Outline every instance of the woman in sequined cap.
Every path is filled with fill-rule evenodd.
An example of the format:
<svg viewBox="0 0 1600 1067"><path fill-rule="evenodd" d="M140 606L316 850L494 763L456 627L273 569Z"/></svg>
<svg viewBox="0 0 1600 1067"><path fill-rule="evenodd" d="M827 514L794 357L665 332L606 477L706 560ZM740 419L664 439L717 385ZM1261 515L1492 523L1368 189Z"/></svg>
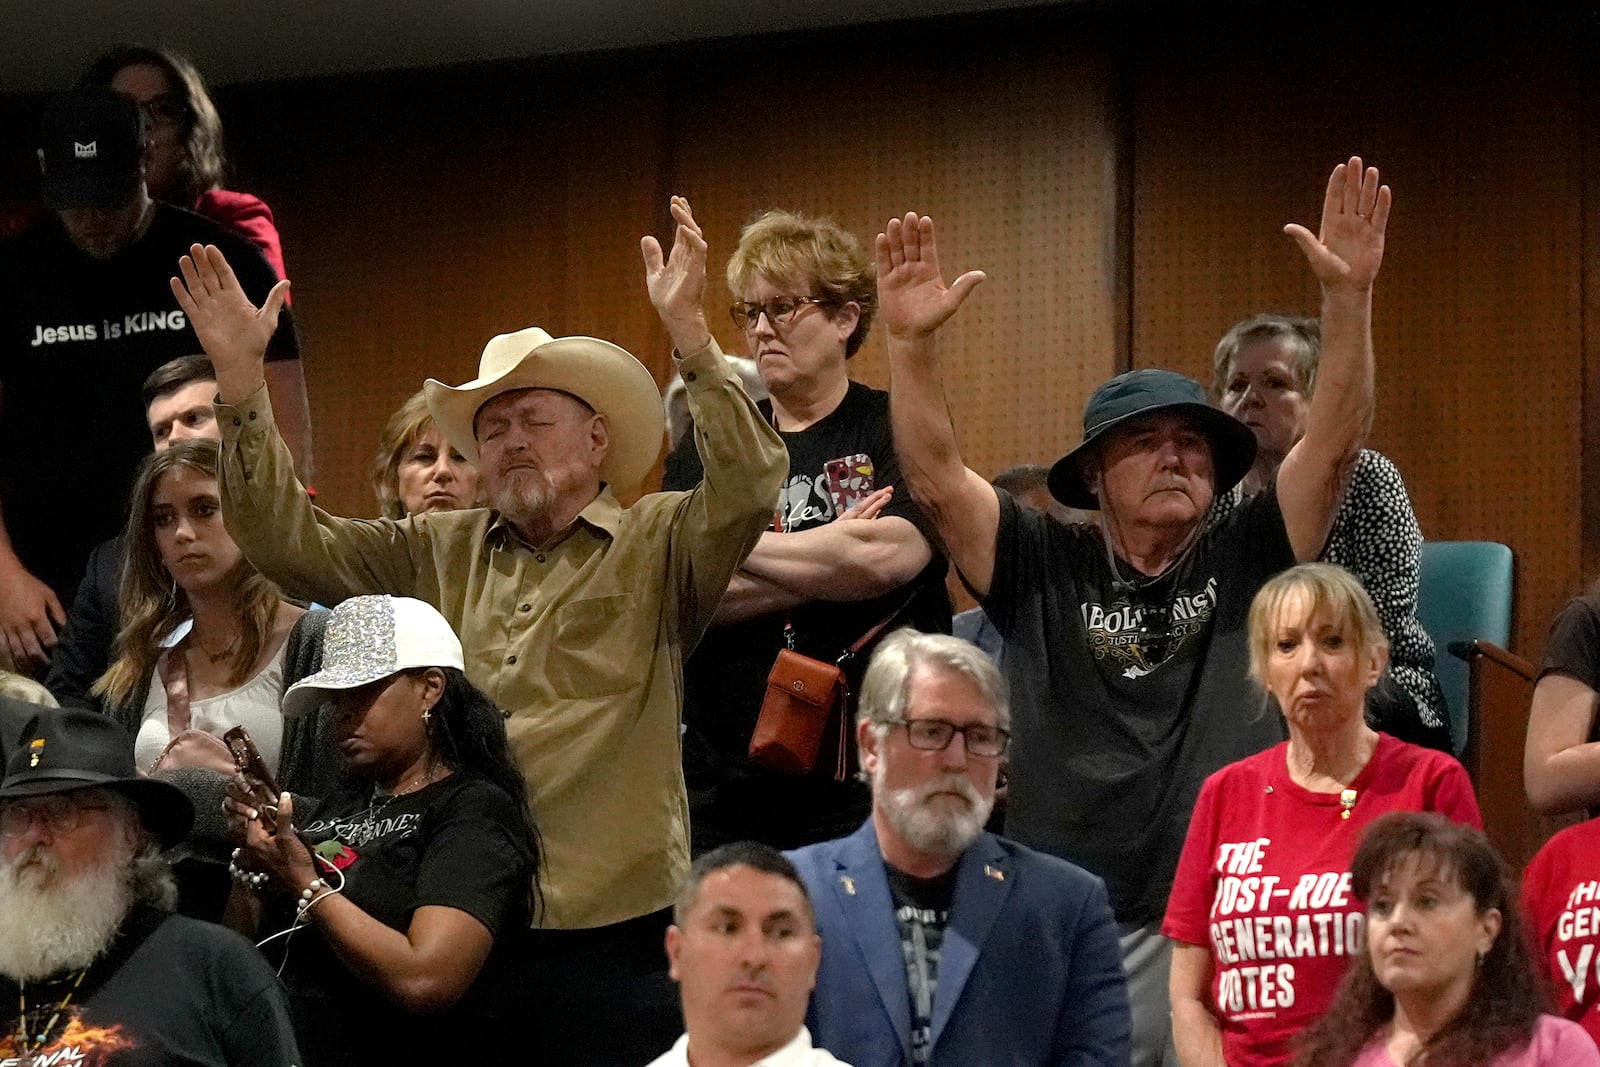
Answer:
<svg viewBox="0 0 1600 1067"><path fill-rule="evenodd" d="M243 843L234 861L241 894L266 893L268 926L287 930L284 971L307 1064L474 1061L490 1052L516 1006L499 1003L501 976L537 905L538 848L521 772L509 755L503 713L464 676L461 644L443 617L429 604L409 598L363 595L342 602L328 617L322 669L289 689L283 713L292 721L321 708L328 717L340 757L361 786L318 801L282 794L273 804L250 780L237 781L229 800Z"/></svg>

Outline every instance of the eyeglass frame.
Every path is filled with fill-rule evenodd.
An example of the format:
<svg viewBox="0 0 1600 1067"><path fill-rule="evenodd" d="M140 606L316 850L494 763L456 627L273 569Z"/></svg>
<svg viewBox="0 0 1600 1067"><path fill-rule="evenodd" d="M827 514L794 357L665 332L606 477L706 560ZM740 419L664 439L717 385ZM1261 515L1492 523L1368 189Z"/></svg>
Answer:
<svg viewBox="0 0 1600 1067"><path fill-rule="evenodd" d="M0 802L0 838L24 833L37 821L52 836L68 835L81 828L87 815L96 812L108 812L114 810L114 805L105 801L93 802L66 799L83 794L87 790L73 790L68 792L29 797L19 797Z"/></svg>
<svg viewBox="0 0 1600 1067"><path fill-rule="evenodd" d="M1011 733L1008 729L984 723L970 723L965 726L959 726L946 720L937 718L885 720L884 725L904 727L908 745L919 751L943 751L949 748L958 732L963 738L963 743L968 755L983 758L1001 758L1008 752ZM919 745L914 738L913 727L921 724L930 724L941 728L938 732L949 731L941 744L930 746ZM998 744L997 749L991 753L974 749L970 733L973 729L994 731Z"/></svg>
<svg viewBox="0 0 1600 1067"><path fill-rule="evenodd" d="M834 306L836 301L826 298L804 297L778 297L761 303L741 301L729 306L729 313L736 327L745 333L753 330L759 321L761 315L765 314L774 327L788 325L804 305L815 305L821 307ZM772 306L776 304L787 304L791 305L785 312L775 312Z"/></svg>

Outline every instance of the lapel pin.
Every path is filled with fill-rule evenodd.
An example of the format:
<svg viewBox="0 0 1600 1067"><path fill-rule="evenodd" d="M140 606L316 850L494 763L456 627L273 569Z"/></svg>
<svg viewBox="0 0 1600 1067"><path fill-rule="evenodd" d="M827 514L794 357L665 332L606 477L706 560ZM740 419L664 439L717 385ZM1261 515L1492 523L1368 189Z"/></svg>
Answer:
<svg viewBox="0 0 1600 1067"><path fill-rule="evenodd" d="M46 738L34 738L30 743L30 758L29 767L35 767L39 765L46 743Z"/></svg>
<svg viewBox="0 0 1600 1067"><path fill-rule="evenodd" d="M984 865L984 871L985 875L1002 883L1005 879L1005 873L1001 870L988 865Z"/></svg>
<svg viewBox="0 0 1600 1067"><path fill-rule="evenodd" d="M847 894L854 896L856 893L855 885L852 878L848 876L841 876L840 881L844 888Z"/></svg>

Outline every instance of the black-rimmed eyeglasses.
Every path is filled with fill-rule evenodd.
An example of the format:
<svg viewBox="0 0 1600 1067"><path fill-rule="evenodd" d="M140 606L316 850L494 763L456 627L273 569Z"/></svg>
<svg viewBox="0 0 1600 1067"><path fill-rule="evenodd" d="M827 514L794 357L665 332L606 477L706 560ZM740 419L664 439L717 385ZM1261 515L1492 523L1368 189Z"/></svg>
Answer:
<svg viewBox="0 0 1600 1067"><path fill-rule="evenodd" d="M806 305L822 305L827 302L819 298L802 297L779 297L760 303L740 302L730 306L730 315L736 326L745 331L753 329L763 312L774 326L788 324L800 308Z"/></svg>
<svg viewBox="0 0 1600 1067"><path fill-rule="evenodd" d="M975 723L960 727L942 719L924 718L924 719L892 721L888 724L905 728L911 748L929 751L941 751L948 747L956 733L962 733L967 754L983 757L996 757L1004 754L1008 746L1010 735L1006 729L979 723Z"/></svg>

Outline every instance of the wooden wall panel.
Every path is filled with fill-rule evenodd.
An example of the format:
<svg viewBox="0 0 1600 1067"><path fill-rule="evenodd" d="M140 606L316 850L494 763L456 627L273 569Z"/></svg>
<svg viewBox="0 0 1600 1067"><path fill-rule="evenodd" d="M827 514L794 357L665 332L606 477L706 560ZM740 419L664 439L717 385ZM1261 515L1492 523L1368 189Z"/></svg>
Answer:
<svg viewBox="0 0 1600 1067"><path fill-rule="evenodd" d="M644 292L637 241L666 212L655 187L664 132L653 96L623 79L601 79L602 90L579 92L561 63L539 77L492 67L465 77L440 75L337 79L236 91L227 102L234 139L244 146L239 167L277 211L304 336L309 391L316 424L317 482L329 507L342 513L369 514L374 506L364 475L384 417L430 375L454 383L473 377L482 345L495 334L537 324L554 334L589 333L612 339L640 355L663 381L669 356Z"/></svg>
<svg viewBox="0 0 1600 1067"><path fill-rule="evenodd" d="M1514 645L1536 657L1551 613L1581 584L1579 544L1583 326L1579 300L1583 233L1578 105L1573 55L1542 36L1460 36L1428 60L1352 36L1320 41L1316 50L1288 46L1278 25L1231 38L1229 48L1199 48L1192 37L1159 42L1145 52L1135 80L1133 347L1139 365L1170 365L1209 380L1211 347L1231 322L1260 310L1317 313L1317 288L1297 249L1279 230L1289 220L1314 226L1331 165L1356 152L1378 165L1395 190L1395 208L1375 308L1379 403L1371 445L1391 456L1405 475L1424 533L1432 539L1493 539L1513 545L1520 581Z"/></svg>
<svg viewBox="0 0 1600 1067"><path fill-rule="evenodd" d="M529 324L614 338L641 356L663 382L671 375L669 347L644 294L637 238L648 231L669 238L666 200L673 191L689 195L712 243L710 322L729 352L743 349L722 308L730 301L720 275L743 223L768 205L832 215L868 242L891 214L913 209L935 215L951 272L981 266L992 278L945 333L956 415L971 464L988 474L1015 462L1052 460L1076 435L1083 398L1111 371L1117 318L1113 305L1115 155L1107 54L1070 31L1015 36L992 28L994 49L974 48L971 35L925 28L798 39L800 47L777 48L768 40L405 75L350 77L234 89L223 100L245 187L260 191L277 209L306 340L308 378L317 427L317 483L334 510L366 514L372 505L362 475L382 418L430 373L454 382L471 376L482 343L493 333ZM863 381L886 385L882 338L874 335L851 369Z"/></svg>
<svg viewBox="0 0 1600 1067"><path fill-rule="evenodd" d="M990 276L943 333L943 357L965 458L976 469L989 474L1016 462L1053 460L1075 434L1086 393L1110 372L1115 318L1111 298L1113 166L1105 61L1072 46L1048 41L985 57L948 45L893 59L855 52L821 61L781 61L755 86L741 65L731 65L679 101L673 174L701 208L719 274L711 300L720 307L731 299L719 275L743 224L769 206L830 215L868 242L891 217L912 209L935 217L947 279L979 267ZM852 375L880 387L887 384L883 336L876 330L853 362ZM743 351L743 340L719 312L712 323L728 351Z"/></svg>

